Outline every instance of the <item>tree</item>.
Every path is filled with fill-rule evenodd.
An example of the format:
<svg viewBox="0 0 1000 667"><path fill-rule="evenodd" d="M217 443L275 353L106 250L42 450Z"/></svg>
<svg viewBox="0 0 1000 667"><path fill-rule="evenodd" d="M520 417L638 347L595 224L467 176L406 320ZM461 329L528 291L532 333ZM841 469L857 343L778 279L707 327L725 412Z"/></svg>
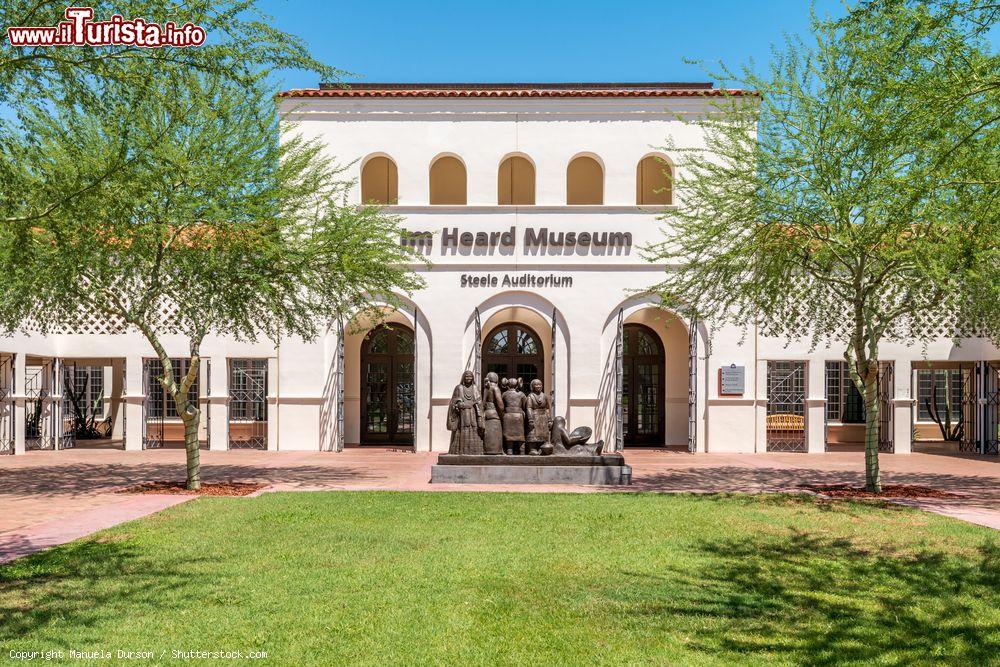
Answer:
<svg viewBox="0 0 1000 667"><path fill-rule="evenodd" d="M143 88L145 96L168 95L170 89L150 86L150 76L168 76L173 73L197 72L246 86L281 69L308 70L329 81L337 80L343 73L314 59L301 39L273 27L256 7L256 0L191 0L176 5L156 0L128 0L124 3L101 0L84 4L94 9L94 20L107 20L114 14L156 22L194 23L207 30L208 40L203 46L183 48L142 48L137 46L77 47L13 47L5 38L0 40L0 145L14 147L33 140L23 122L25 114L37 116L39 108L56 113L53 107L71 105L81 109L99 110L108 102L109 86ZM25 161L27 154L11 149L6 153L19 159L0 161L0 222L41 219L76 196L95 188L117 170L128 169L130 163L125 151L109 153L103 169L90 174L90 180L66 183L68 190L55 192L49 187L43 198L30 186L33 166ZM65 18L66 2L51 0L0 0L0 29L12 26L53 26Z"/></svg>
<svg viewBox="0 0 1000 667"><path fill-rule="evenodd" d="M202 342L210 332L246 339L314 338L333 317L368 306L371 296L413 291L421 283L405 265L414 257L400 245L399 221L373 208L343 205L344 179L321 143L300 138L293 126L279 127L273 96L260 79L248 84L191 71L169 73L155 82L168 94L147 95L131 86L109 84L105 108L59 106L54 120L50 109L37 108L23 116L32 141L18 148L33 167L32 180L43 196L72 189L75 182L96 183L41 219L8 223L0 228L0 264L11 269L0 293L0 321L10 331L29 319L44 332L72 327L82 313L91 310L143 333L164 368L160 381L184 423L188 488L199 489L198 401L191 391L198 376ZM163 340L169 335L182 335L188 343L190 363L184 377L175 377ZM105 174L106 162L124 158L129 168Z"/></svg>
<svg viewBox="0 0 1000 667"><path fill-rule="evenodd" d="M667 303L707 318L710 322L759 327L762 335L811 340L812 345L842 345L851 379L865 400L865 485L872 492L881 492L878 455L878 408L879 345L886 340L915 342L967 332L985 302L973 290L983 259L996 253L998 181L982 174L997 174L996 161L1000 154L998 100L975 83L996 77L997 58L987 47L977 23L995 24L996 14L988 9L970 14L968 2L959 8L893 0L860 4L841 21L813 18L811 43L790 37L765 74L724 70L721 75L755 94L705 98L709 110L695 120L705 134L703 146L676 148L679 210L665 216L665 239L648 250L649 258L672 266L658 288Z"/></svg>
<svg viewBox="0 0 1000 667"><path fill-rule="evenodd" d="M239 82L249 82L282 69L313 71L327 80L337 80L343 72L317 61L300 38L274 27L258 8L256 0L189 0L179 4L165 3L160 0L98 0L84 4L94 10L94 20L109 20L115 13L126 19L138 18L157 23L172 21L178 25L190 22L205 29L208 39L202 46L182 48L144 48L132 45L110 46L14 47L5 39L0 41L0 103L19 104L26 98L56 99L75 95L78 102L93 95L95 81L139 82L137 63L143 63L146 69L195 71L227 78ZM0 25L5 29L12 26L53 26L64 20L67 3L60 0L0 0Z"/></svg>

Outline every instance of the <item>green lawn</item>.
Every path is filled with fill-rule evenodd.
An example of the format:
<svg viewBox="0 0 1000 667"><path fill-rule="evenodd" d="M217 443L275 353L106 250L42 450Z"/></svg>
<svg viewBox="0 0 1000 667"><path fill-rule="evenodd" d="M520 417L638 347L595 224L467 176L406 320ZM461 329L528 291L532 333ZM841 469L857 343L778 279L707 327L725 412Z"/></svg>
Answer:
<svg viewBox="0 0 1000 667"><path fill-rule="evenodd" d="M347 492L270 494L254 499L205 498L0 568L0 663L11 650L152 650L157 654L174 649L265 651L273 664L392 663L396 664L777 663L831 664L841 662L995 664L1000 654L1000 545L994 531L899 507L820 502L804 497Z"/></svg>

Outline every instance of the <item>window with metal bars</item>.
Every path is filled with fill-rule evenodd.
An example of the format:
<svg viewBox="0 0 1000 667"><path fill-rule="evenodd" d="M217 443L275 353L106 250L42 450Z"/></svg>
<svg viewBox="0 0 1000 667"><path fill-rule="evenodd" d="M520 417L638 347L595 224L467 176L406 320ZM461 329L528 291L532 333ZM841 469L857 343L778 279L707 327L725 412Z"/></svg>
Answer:
<svg viewBox="0 0 1000 667"><path fill-rule="evenodd" d="M805 363L796 361L769 361L767 381L768 385L768 398L767 415L786 414L804 416L805 380Z"/></svg>
<svg viewBox="0 0 1000 667"><path fill-rule="evenodd" d="M68 395L71 390L77 398L77 402L81 410L88 411L93 407L95 416L99 418L104 417L104 367L97 365L66 365L63 369L63 411L68 416L75 415L72 398Z"/></svg>
<svg viewBox="0 0 1000 667"><path fill-rule="evenodd" d="M267 390L267 359L232 359L231 363L230 382L230 419L245 421L267 421L267 405L266 400Z"/></svg>
<svg viewBox="0 0 1000 667"><path fill-rule="evenodd" d="M866 414L863 397L851 378L846 362L840 361L827 361L826 366L826 417L828 421L847 423L864 423Z"/></svg>
<svg viewBox="0 0 1000 667"><path fill-rule="evenodd" d="M149 399L147 416L151 418L179 418L175 402L171 396L164 389L160 381L163 374L163 368L161 362L157 359L150 359L148 366L149 377L148 382ZM174 378L177 383L181 382L189 367L189 359L173 358L171 362ZM197 400L199 396L199 383L197 377L188 394L189 400Z"/></svg>
<svg viewBox="0 0 1000 667"><path fill-rule="evenodd" d="M956 421L962 418L963 394L964 385L962 369L918 369L917 376L918 421L932 421L929 407L936 394L936 402L937 412L943 419L948 410L949 402L951 407L951 418Z"/></svg>

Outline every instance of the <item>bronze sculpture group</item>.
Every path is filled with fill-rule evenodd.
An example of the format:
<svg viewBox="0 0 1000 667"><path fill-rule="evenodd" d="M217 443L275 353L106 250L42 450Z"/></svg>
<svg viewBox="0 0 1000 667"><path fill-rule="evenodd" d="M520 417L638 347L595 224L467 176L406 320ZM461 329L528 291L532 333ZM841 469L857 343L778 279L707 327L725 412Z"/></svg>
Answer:
<svg viewBox="0 0 1000 667"><path fill-rule="evenodd" d="M447 427L452 433L449 453L468 455L579 455L600 456L604 442L587 444L592 432L588 427L580 427L568 433L564 417L553 417L551 397L543 391L541 379L531 380L529 395L521 391L523 384L520 378L499 378L495 372L487 373L482 390L475 384L475 377L472 371L464 371L460 384L454 390L448 413Z"/></svg>

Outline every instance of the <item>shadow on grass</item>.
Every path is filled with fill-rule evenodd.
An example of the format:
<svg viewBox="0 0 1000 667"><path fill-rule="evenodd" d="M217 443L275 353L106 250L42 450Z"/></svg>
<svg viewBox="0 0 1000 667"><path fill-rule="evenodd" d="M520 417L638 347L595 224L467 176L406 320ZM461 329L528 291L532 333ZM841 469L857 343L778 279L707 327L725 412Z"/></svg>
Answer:
<svg viewBox="0 0 1000 667"><path fill-rule="evenodd" d="M768 536L701 542L695 547L698 558L707 558L710 565L694 570L676 568L661 574L626 572L605 599L639 624L676 622L704 628L690 637L689 647L711 655L766 656L774 660L816 665L879 661L895 664L946 662L957 664L993 664L1000 652L1000 546L988 541L976 553L963 556L928 549L908 554L864 548L849 540L794 532L781 538Z"/></svg>
<svg viewBox="0 0 1000 667"><path fill-rule="evenodd" d="M137 606L165 609L183 614L187 605L195 602L187 592L207 586L204 577L190 569L199 559L185 559L182 570L175 558L161 562L139 556L139 549L125 536L109 537L71 543L0 566L0 644L19 640L29 634L39 635L54 646L60 644L67 633L77 636L80 631L107 623L127 621L122 610ZM50 627L51 635L45 636Z"/></svg>
<svg viewBox="0 0 1000 667"><path fill-rule="evenodd" d="M853 662L990 664L1000 652L1000 549L995 542L948 552L926 544L899 550L881 545L895 542L875 533L870 546L860 542L868 533L859 528L850 540L817 532L786 531L775 534L773 522L765 532L728 536L715 526L691 529L706 531L674 543L676 551L666 555L671 566L658 566L654 548L646 559L633 558L627 538L620 542L594 542L605 530L568 534L567 540L579 540L585 554L608 553L630 566L595 571L581 583L586 593L583 609L561 611L588 614L591 604L601 605L599 618L615 618L623 633L608 636L608 642L628 642L634 653L657 650L662 634L676 629L686 649L721 660L760 662L768 660L819 665ZM233 613L233 596L219 585L240 560L229 562L210 548L192 558L116 531L31 556L0 568L0 645L28 638L56 645L82 637L99 642L110 627L135 622L138 614L153 618L158 629L196 619L209 628ZM415 592L432 591L440 579L440 567L411 568L412 555L385 547L410 539L419 549L436 529L459 550L466 541L438 527L441 522L475 522L463 497L429 493L420 503L431 508L421 522L405 524L407 531L372 532L372 562L406 562L405 575L393 572L389 583L319 575L334 564L323 560L320 568L301 575L329 587L380 595L380 586L410 585ZM597 497L503 496L504 510L528 510L542 502L590 516ZM352 517L375 521L398 514L400 505L380 499L415 495L349 495ZM308 527L309 513L322 510L318 504L302 509L280 505L243 518L249 525L268 526L284 517ZM743 505L824 506L833 504L790 496L738 496L725 500ZM272 554L253 575L263 591L290 598L288 589L270 586L265 579L279 568L296 567ZM646 496L605 496L613 514L643 508L651 514L661 510ZM430 613L447 618L447 607L420 609L429 599L414 594L408 614ZM472 494L474 512L496 512L495 497ZM354 593L343 598L349 614L371 608L365 596L352 603ZM534 576L528 567L520 580L509 580L510 597L525 594L524 579ZM456 574L452 584L478 592L476 576ZM317 541L277 553L331 548L332 541ZM696 496L683 500L687 505L719 503L718 496ZM544 606L553 591L542 586L531 604ZM863 522L870 510L838 502L838 512L848 507ZM321 609L314 599L295 608L303 616ZM658 540L655 523L646 526L648 542ZM293 633L275 639L293 644L304 640ZM888 530L882 523L871 522L865 530ZM539 530L551 530L551 519L546 514ZM263 532L252 535L268 544ZM287 609L287 598L274 606ZM357 538L357 532L336 538Z"/></svg>

